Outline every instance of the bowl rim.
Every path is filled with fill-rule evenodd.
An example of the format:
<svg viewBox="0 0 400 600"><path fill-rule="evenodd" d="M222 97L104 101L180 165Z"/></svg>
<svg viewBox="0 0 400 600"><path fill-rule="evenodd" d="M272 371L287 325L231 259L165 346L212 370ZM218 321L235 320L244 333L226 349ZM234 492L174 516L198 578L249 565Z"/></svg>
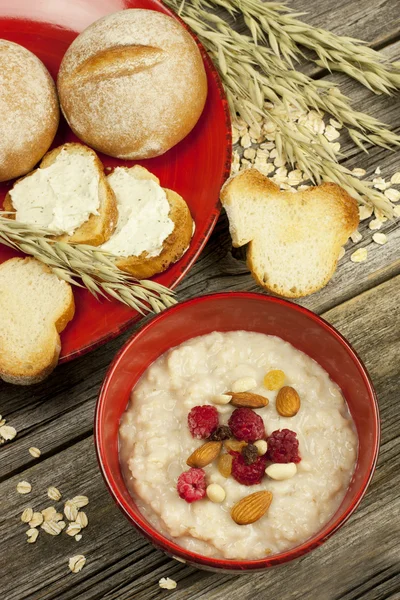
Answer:
<svg viewBox="0 0 400 600"><path fill-rule="evenodd" d="M282 298L251 292L240 292L228 291L213 293L196 297L172 306L150 319L132 334L115 356L107 371L98 395L94 418L94 438L97 458L106 487L119 508L136 529L158 547L181 562L200 565L205 568L220 570L247 571L260 570L296 559L320 546L348 521L363 499L375 471L380 447L380 438L381 432L378 401L373 384L365 365L352 346L338 330L317 314L306 308ZM104 444L101 429L101 425L107 392L111 381L118 369L121 359L139 337L145 335L149 328L156 327L161 320L168 318L176 312L190 305L211 301L216 298L256 299L275 304L281 304L310 318L336 338L345 348L355 363L364 381L370 398L375 419L375 427L373 443L374 453L367 473L353 502L341 517L336 518L325 532L316 534L298 546L283 552L262 559L252 560L237 560L208 557L185 549L158 532L155 528L149 525L141 515L133 515L115 483L111 470L105 461L102 449Z"/></svg>

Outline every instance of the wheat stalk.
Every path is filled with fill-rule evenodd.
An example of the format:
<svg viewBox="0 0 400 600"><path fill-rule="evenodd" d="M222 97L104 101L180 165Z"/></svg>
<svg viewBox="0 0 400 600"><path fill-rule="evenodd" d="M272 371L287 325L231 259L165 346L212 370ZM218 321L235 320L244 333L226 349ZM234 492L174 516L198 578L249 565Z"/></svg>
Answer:
<svg viewBox="0 0 400 600"><path fill-rule="evenodd" d="M95 247L81 244L69 244L49 239L50 231L43 229L29 226L7 218L8 213L0 211L0 242L7 246L14 248L32 256L48 266L58 277L78 287L84 287L95 296L111 297L134 309L143 315L149 312L159 312L165 308L176 303L171 290L155 282L148 280L138 280L117 268L112 255Z"/></svg>
<svg viewBox="0 0 400 600"><path fill-rule="evenodd" d="M305 111L310 109L327 112L345 126L353 142L367 152L366 143L389 148L400 144L400 137L375 118L353 109L348 98L331 82L313 79L293 69L279 54L279 49L270 38L271 49L260 43L266 38L260 25L249 17L248 8L258 5L280 7L279 3L263 3L258 0L195 0L190 3L178 0L166 0L167 4L178 11L187 24L194 30L219 68L229 103L233 119L238 115L256 131L259 127L259 123L266 114L278 127L279 152L294 166L298 165L314 183L323 180L337 182L361 202L369 201L388 216L392 215L393 206L385 195L372 189L370 185L352 176L350 171L338 163L338 158L324 137L314 135L299 123L288 123L284 115L289 113L291 105ZM217 4L233 15L241 11L252 35L241 34L232 29L224 19L208 10ZM266 102L274 104L275 110L266 110Z"/></svg>

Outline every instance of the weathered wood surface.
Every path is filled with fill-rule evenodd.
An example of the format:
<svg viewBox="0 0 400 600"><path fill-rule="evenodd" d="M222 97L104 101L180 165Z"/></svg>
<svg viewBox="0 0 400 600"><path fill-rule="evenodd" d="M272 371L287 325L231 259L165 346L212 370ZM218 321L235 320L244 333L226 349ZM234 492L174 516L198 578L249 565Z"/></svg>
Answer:
<svg viewBox="0 0 400 600"><path fill-rule="evenodd" d="M280 600L317 598L321 600L343 600L400 598L400 445L398 437L398 410L400 347L400 229L395 222L387 222L382 229L388 236L388 242L383 248L372 242L372 233L364 223L360 228L363 238L358 244L348 243L345 254L333 279L325 289L300 302L333 323L351 342L367 365L377 389L382 419L382 446L376 475L363 503L347 525L322 547L296 563L263 574L235 576L201 572L169 559L139 536L116 509L104 486L96 463L92 435L94 406L101 381L113 356L131 332L125 334L87 356L59 367L46 382L32 388L20 388L0 383L0 413L19 431L16 440L0 448L0 528L2 539L0 559L0 593L5 600L94 600L100 598L111 600L145 600L166 597L176 600L267 599L274 597ZM371 42L374 47L382 48L392 60L400 60L400 14L397 0L318 1L294 0L289 5L296 10L312 10L306 19L310 22L342 34L358 36ZM178 289L179 299L220 290L259 290L247 270L241 250L232 252L226 216L222 214L216 228L200 259ZM19 516L25 506L43 508L52 503L45 497L48 485L57 485L66 497L85 493L91 498L87 511L90 523L80 543L67 536L53 537L43 534L35 544L28 545ZM400 132L399 96L390 99L373 95L360 86L340 75L329 75L329 79L344 82L343 89L353 100L356 107L370 112ZM366 168L370 175L379 165L385 178L400 169L400 155L375 148L367 157L344 142L342 147L349 152L346 165ZM76 553L85 553L88 562L80 574L72 575L67 567L68 557ZM178 581L178 587L173 593L158 589L158 578L169 575ZM349 256L356 248L368 247L368 261L353 265ZM33 483L33 492L27 496L17 495L15 485L23 478ZM41 448L41 459L33 459L27 451L31 445ZM321 70L313 68L306 72L326 77Z"/></svg>

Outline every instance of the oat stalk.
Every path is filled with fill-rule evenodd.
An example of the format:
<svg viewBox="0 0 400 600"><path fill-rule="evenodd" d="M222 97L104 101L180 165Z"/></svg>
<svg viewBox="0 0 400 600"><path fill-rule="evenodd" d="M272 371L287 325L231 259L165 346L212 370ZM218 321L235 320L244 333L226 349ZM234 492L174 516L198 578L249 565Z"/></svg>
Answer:
<svg viewBox="0 0 400 600"><path fill-rule="evenodd" d="M81 244L69 244L64 242L54 241L50 238L51 232L44 229L29 226L7 218L8 213L0 211L0 243L28 254L45 264L60 278L75 286L84 287L96 297L113 298L135 310L143 315L150 312L160 313L163 309L176 303L173 292L164 286L150 280L138 280L117 268L112 255L92 246Z"/></svg>
<svg viewBox="0 0 400 600"><path fill-rule="evenodd" d="M255 19L250 21L250 13L256 9L262 12L268 6L278 14L286 12L279 3L264 3L259 0L194 0L189 3L181 0L166 0L167 4L178 12L185 21L197 34L218 67L222 78L233 118L238 115L255 131L263 117L267 116L278 126L277 145L278 152L292 165L301 168L311 180L318 183L322 180L339 182L348 192L362 202L368 201L388 215L392 215L392 205L384 195L352 176L349 170L338 163L338 157L324 137L313 134L299 123L289 123L285 116L292 105L305 112L311 109L329 113L346 128L350 137L356 145L366 151L369 144L388 148L400 145L400 136L390 130L382 123L369 115L353 109L348 98L342 94L336 85L325 80L314 80L308 76L293 69L290 62L290 52L284 53L273 41L273 35L269 37L270 48L263 44L267 36ZM210 11L215 6L223 7L231 15L243 14L251 35L242 34L232 29L226 20ZM398 86L395 79L391 79L393 88ZM266 110L266 106L272 103L275 108Z"/></svg>
<svg viewBox="0 0 400 600"><path fill-rule="evenodd" d="M365 41L346 36L339 36L329 31L305 23L297 18L307 13L295 13L285 4L277 2L264 2L260 0L191 0L190 4L196 9L221 7L234 17L242 15L255 43L267 42L276 56L281 57L290 67L304 55L300 47L306 47L318 56L309 58L322 67L330 71L342 72L356 80L376 94L390 94L394 91L400 89L400 63L391 64L383 54L367 46ZM178 8L179 2L172 0L168 2ZM186 10L185 2L180 2L180 8Z"/></svg>

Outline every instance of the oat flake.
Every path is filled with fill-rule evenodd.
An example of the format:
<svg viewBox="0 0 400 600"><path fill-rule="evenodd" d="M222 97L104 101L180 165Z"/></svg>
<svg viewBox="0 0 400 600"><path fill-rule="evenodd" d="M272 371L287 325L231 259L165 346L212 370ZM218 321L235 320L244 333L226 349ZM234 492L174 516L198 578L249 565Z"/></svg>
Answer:
<svg viewBox="0 0 400 600"><path fill-rule="evenodd" d="M70 500L69 500L65 503L64 508L64 513L66 517L69 521L75 521L78 514L78 507Z"/></svg>
<svg viewBox="0 0 400 600"><path fill-rule="evenodd" d="M375 233L372 237L373 241L378 244L381 245L383 245L387 243L387 236L383 233Z"/></svg>
<svg viewBox="0 0 400 600"><path fill-rule="evenodd" d="M396 172L391 178L391 183L397 185L399 185L400 183L400 172Z"/></svg>
<svg viewBox="0 0 400 600"><path fill-rule="evenodd" d="M42 512L34 512L31 519L29 520L29 524L31 528L35 528L39 526L43 523L43 515L40 513Z"/></svg>
<svg viewBox="0 0 400 600"><path fill-rule="evenodd" d="M373 211L373 207L368 205L360 205L359 208L359 217L361 221L362 221L368 218L372 215Z"/></svg>
<svg viewBox="0 0 400 600"><path fill-rule="evenodd" d="M177 582L174 580L168 577L166 578L162 578L159 580L159 584L160 588L170 590L175 589L177 586Z"/></svg>
<svg viewBox="0 0 400 600"><path fill-rule="evenodd" d="M77 523L83 528L87 527L88 523L88 518L85 512L84 511L80 511L78 514L75 522Z"/></svg>
<svg viewBox="0 0 400 600"><path fill-rule="evenodd" d="M80 533L81 529L82 528L80 524L76 522L70 522L66 530L66 534L72 537Z"/></svg>
<svg viewBox="0 0 400 600"><path fill-rule="evenodd" d="M16 487L18 493L23 494L27 494L31 492L32 488L31 484L29 482L25 481L22 481L18 483Z"/></svg>
<svg viewBox="0 0 400 600"><path fill-rule="evenodd" d="M35 458L39 458L41 454L41 452L38 448L34 447L30 447L29 449L29 453Z"/></svg>
<svg viewBox="0 0 400 600"><path fill-rule="evenodd" d="M44 518L44 521L51 521L57 513L56 509L52 506L42 510L41 512Z"/></svg>
<svg viewBox="0 0 400 600"><path fill-rule="evenodd" d="M14 439L17 434L17 432L15 428L11 426L5 425L4 425L0 427L0 436L6 440L8 441Z"/></svg>
<svg viewBox="0 0 400 600"><path fill-rule="evenodd" d="M24 523L29 523L31 520L33 516L34 512L32 508L26 508L23 512L21 516L21 521Z"/></svg>
<svg viewBox="0 0 400 600"><path fill-rule="evenodd" d="M78 533L80 534L75 535L75 539L76 541L80 541L82 538L82 534Z"/></svg>
<svg viewBox="0 0 400 600"><path fill-rule="evenodd" d="M374 219L369 222L369 229L374 230L378 230L382 227L383 223L381 220L377 219Z"/></svg>
<svg viewBox="0 0 400 600"><path fill-rule="evenodd" d="M357 250L350 256L350 260L355 263L357 263L364 262L367 258L367 248L361 248Z"/></svg>
<svg viewBox="0 0 400 600"><path fill-rule="evenodd" d="M47 494L49 498L55 501L59 501L61 499L62 495L61 493L56 487L52 486L48 488L47 493Z"/></svg>
<svg viewBox="0 0 400 600"><path fill-rule="evenodd" d="M28 537L27 542L30 543L34 543L36 540L39 534L39 533L38 529L34 528L31 528L25 532Z"/></svg>
<svg viewBox="0 0 400 600"><path fill-rule="evenodd" d="M86 562L86 559L84 555L78 555L71 557L69 560L69 567L72 573L77 573L82 570Z"/></svg>
<svg viewBox="0 0 400 600"><path fill-rule="evenodd" d="M392 202L398 202L400 199L400 191L397 190L393 188L388 188L384 193L387 198Z"/></svg>
<svg viewBox="0 0 400 600"><path fill-rule="evenodd" d="M362 236L360 232L357 229L356 231L352 233L350 237L353 242L353 243L357 243L362 240Z"/></svg>
<svg viewBox="0 0 400 600"><path fill-rule="evenodd" d="M352 174L356 177L362 177L366 175L366 170L361 168L355 168L352 170Z"/></svg>

